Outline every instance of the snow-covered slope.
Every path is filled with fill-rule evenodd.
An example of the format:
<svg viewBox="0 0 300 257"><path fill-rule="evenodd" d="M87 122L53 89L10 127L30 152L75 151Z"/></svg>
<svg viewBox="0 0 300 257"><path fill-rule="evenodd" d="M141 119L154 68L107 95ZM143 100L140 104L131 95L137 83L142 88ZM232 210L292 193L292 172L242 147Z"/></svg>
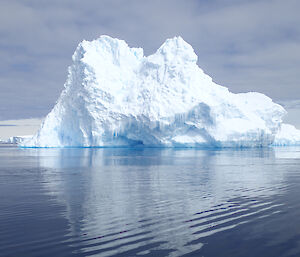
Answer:
<svg viewBox="0 0 300 257"><path fill-rule="evenodd" d="M193 48L180 37L169 39L159 48L155 54L145 57L141 48L129 48L126 42L106 36L102 36L95 41L81 41L73 56L73 63L69 69L69 73L65 88L52 111L47 116L37 134L31 139L23 141L20 145L30 147L107 146L130 146L141 145L145 146L190 147L227 147L264 146L271 145L280 126L285 110L265 95L257 93L232 94L226 87L218 85L197 66L197 56L194 52Z"/></svg>

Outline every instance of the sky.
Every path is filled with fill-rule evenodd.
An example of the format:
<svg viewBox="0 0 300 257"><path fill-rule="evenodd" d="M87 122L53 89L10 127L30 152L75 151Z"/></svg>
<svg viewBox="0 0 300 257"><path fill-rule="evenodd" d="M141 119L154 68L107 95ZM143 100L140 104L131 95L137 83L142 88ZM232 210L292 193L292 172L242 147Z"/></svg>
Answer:
<svg viewBox="0 0 300 257"><path fill-rule="evenodd" d="M287 106L292 99L294 106L300 106L300 21L300 0L294 0L173 0L84 0L0 0L0 120L9 120L44 117L54 105L62 89L67 76L67 69L71 62L71 57L78 43L84 39L91 40L104 34L123 39L132 47L143 47L146 55L152 54L168 38L180 35L193 46L198 57L198 65L218 83L225 86L234 92L258 91L267 95L279 102L284 102Z"/></svg>

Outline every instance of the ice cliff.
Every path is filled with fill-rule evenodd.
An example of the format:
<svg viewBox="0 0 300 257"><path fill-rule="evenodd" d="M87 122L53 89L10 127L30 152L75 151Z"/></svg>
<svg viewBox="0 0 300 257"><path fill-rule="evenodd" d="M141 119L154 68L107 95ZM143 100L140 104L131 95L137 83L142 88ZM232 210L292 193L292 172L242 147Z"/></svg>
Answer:
<svg viewBox="0 0 300 257"><path fill-rule="evenodd" d="M300 130L297 130L293 125L287 124L282 124L282 125L275 137L275 139L273 143L274 146L285 146L294 145L300 146Z"/></svg>
<svg viewBox="0 0 300 257"><path fill-rule="evenodd" d="M95 41L84 41L79 44L73 56L73 62L69 69L69 73L64 89L52 111L47 116L38 132L33 138L22 141L21 145L27 147L58 147L129 146L196 147L231 147L264 146L272 144L276 135L280 128L285 110L265 95L258 93L233 94L225 87L218 85L197 66L197 56L192 47L180 37L169 39L152 55L145 57L141 48L129 48L125 41L106 36L102 36Z"/></svg>

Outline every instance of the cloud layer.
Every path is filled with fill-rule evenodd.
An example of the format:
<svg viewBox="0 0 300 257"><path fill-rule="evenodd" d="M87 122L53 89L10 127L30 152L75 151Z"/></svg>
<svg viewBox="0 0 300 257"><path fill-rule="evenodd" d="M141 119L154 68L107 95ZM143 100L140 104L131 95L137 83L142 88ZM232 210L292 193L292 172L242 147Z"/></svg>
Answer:
<svg viewBox="0 0 300 257"><path fill-rule="evenodd" d="M180 35L193 46L199 58L198 65L218 83L226 86L234 92L258 91L264 93L277 100L298 99L300 94L299 79L300 57L300 18L299 14L300 2L296 0L259 0L245 1L197 0L182 1L178 0L153 1L129 0L104 0L100 1L92 0L81 1L77 0L29 0L25 1L11 0L2 0L0 4L0 91L0 120L44 116L50 110L62 89L67 73L67 68L71 61L71 56L77 45L83 39L93 40L103 33L126 40L130 46L144 47L146 54L151 54L169 37Z"/></svg>

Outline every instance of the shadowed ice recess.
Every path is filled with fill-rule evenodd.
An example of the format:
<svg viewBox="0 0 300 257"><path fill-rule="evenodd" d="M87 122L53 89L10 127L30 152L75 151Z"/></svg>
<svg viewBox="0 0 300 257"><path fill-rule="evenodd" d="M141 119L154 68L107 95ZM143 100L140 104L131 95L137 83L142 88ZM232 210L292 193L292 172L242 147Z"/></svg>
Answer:
<svg viewBox="0 0 300 257"><path fill-rule="evenodd" d="M73 62L69 69L69 73L64 89L52 111L48 114L37 134L30 138L21 140L20 145L24 147L114 147L122 146L131 147L135 146L152 147L259 147L273 144L278 145L298 144L300 140L300 132L290 125L282 125L282 121L285 111L283 107L273 102L269 97L255 92L236 94L229 92L227 88L217 84L197 66L197 56L192 47L180 37L169 39L152 55L145 57L141 48L130 48L125 41L106 36L102 36L90 42L85 40L79 44L73 56Z"/></svg>
<svg viewBox="0 0 300 257"><path fill-rule="evenodd" d="M237 150L129 149L36 149L1 148L0 153L1 172L0 195L7 195L7 199L0 202L1 211L0 252L5 256L185 256L266 256L274 256L282 250L285 254L279 256L294 256L283 246L299 238L299 231L294 223L299 214L299 202L295 196L299 194L299 149L284 148L274 149L270 148ZM300 253L298 244L289 246L292 252Z"/></svg>

